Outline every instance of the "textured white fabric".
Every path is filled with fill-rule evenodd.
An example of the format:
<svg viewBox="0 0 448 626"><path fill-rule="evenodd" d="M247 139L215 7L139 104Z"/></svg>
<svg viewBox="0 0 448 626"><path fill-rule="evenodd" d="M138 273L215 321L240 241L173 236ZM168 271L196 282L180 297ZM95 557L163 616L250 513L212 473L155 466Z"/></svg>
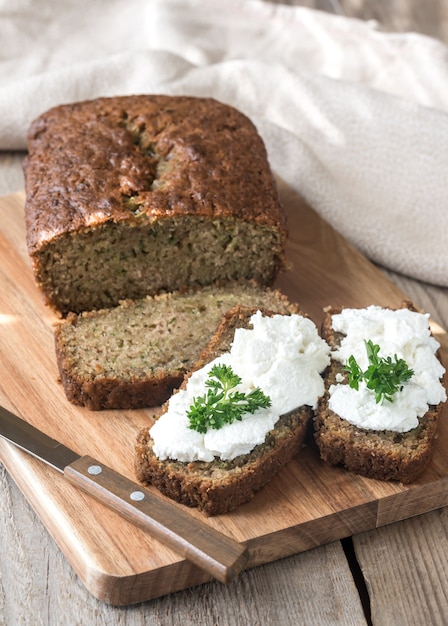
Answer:
<svg viewBox="0 0 448 626"><path fill-rule="evenodd" d="M274 173L303 196L330 223L374 261L392 269L426 281L448 286L448 49L440 42L415 34L392 34L379 31L377 25L298 7L271 4L255 0L14 0L0 0L0 150L25 149L26 131L31 120L47 108L60 103L102 96L141 93L209 95L235 106L251 117L265 141Z"/></svg>

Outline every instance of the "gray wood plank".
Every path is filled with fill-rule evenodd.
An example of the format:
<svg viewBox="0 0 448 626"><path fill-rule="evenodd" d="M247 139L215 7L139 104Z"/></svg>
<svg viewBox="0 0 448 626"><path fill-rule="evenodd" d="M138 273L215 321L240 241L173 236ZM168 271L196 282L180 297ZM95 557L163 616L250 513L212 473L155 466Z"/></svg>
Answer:
<svg viewBox="0 0 448 626"><path fill-rule="evenodd" d="M434 626L446 626L448 611L448 511L446 508L354 537L354 546L369 592L374 626L388 626L398 624L402 626L420 626L425 623Z"/></svg>

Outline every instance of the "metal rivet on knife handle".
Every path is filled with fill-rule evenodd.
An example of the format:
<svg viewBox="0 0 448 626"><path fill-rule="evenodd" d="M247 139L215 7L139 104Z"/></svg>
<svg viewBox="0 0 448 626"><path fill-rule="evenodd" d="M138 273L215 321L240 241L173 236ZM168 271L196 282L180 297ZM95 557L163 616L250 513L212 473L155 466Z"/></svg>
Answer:
<svg viewBox="0 0 448 626"><path fill-rule="evenodd" d="M245 546L218 532L200 520L194 518L179 507L167 502L147 489L142 488L132 481L87 456L83 456L66 467L64 473L70 482L118 512L127 519L144 529L163 542L222 582L229 583L247 565L248 552Z"/></svg>
<svg viewBox="0 0 448 626"><path fill-rule="evenodd" d="M141 491L132 491L130 495L131 500L136 501L141 501L145 498L145 494Z"/></svg>

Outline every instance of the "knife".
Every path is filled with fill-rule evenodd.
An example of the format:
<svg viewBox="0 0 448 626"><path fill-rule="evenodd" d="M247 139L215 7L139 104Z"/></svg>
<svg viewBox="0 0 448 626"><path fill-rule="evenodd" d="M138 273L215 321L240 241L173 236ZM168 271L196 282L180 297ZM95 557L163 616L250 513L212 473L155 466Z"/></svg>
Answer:
<svg viewBox="0 0 448 626"><path fill-rule="evenodd" d="M82 456L37 429L24 420L0 406L0 436L16 446L61 472L70 483L86 492L156 538L193 563L223 583L230 583L247 563L249 554L246 546L231 539L172 504L89 456Z"/></svg>

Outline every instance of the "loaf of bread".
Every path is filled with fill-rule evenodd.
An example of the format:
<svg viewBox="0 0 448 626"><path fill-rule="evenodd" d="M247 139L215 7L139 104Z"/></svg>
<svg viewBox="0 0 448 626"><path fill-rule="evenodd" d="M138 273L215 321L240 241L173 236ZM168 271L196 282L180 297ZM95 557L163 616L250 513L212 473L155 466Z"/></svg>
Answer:
<svg viewBox="0 0 448 626"><path fill-rule="evenodd" d="M104 98L55 107L42 115L31 124L28 135L28 155L25 162L27 244L37 283L44 295L46 303L62 315L115 306L123 299L137 299L158 293L211 284L218 280L252 280L269 287L285 263L286 222L263 142L252 122L234 108L208 98L154 95Z"/></svg>
<svg viewBox="0 0 448 626"><path fill-rule="evenodd" d="M436 438L438 417L446 395L441 384L436 394L437 399L434 404L422 404L428 408L421 411L421 415L415 418L416 424L409 430L400 431L399 427L392 429L366 428L341 417L329 407L331 386L340 384L348 385L347 362L333 358L326 374L326 393L321 399L314 420L315 439L322 459L334 465L340 465L353 472L372 478L383 480L396 480L406 484L414 481L423 471L431 459ZM334 316L339 314L342 309L328 309L324 320L322 334L333 350L340 350L345 334L335 331L333 324ZM409 327L405 321L400 331L390 324L384 335L386 343L388 335L398 332L408 341L407 351L411 343ZM420 322L425 336L421 339L421 343L436 341L431 337L428 324L422 318ZM426 374L416 371L420 364L411 362L414 358L410 352L407 363L415 372L419 379L426 379ZM401 307L415 314L419 314L411 303L405 302ZM431 360L437 354L431 350L437 346L435 343L427 349ZM441 377L444 371L443 366L437 360L436 369ZM383 402L387 406L389 402L386 398ZM368 341L369 337L365 335L364 340ZM429 360L425 363L429 368ZM352 323L352 328L357 325Z"/></svg>
<svg viewBox="0 0 448 626"><path fill-rule="evenodd" d="M298 306L292 303L280 292L261 288L255 285L230 283L220 287L210 286L199 289L147 297L136 301L125 301L116 307L70 315L55 326L55 347L60 376L68 401L93 410L110 409L129 409L160 405L169 397L173 389L180 385L186 372L191 369L208 343L221 318L226 311L238 304L253 307L271 308L283 313L297 312Z"/></svg>
<svg viewBox="0 0 448 626"><path fill-rule="evenodd" d="M136 447L135 468L138 480L156 486L163 494L189 507L196 507L208 516L225 513L248 501L284 466L299 452L303 444L312 413L310 406L301 407L281 416L272 430L268 432L263 443L255 447L250 453L241 455L231 460L223 460L217 457L211 462L202 461L184 462L170 459L160 460L153 451L154 443L148 428L142 429L138 435ZM209 345L201 355L195 369L199 369L230 349L236 328L250 328L250 320L255 310L237 306L225 315ZM264 311L263 315L272 315L272 312ZM184 388L188 380L188 374L182 386Z"/></svg>

